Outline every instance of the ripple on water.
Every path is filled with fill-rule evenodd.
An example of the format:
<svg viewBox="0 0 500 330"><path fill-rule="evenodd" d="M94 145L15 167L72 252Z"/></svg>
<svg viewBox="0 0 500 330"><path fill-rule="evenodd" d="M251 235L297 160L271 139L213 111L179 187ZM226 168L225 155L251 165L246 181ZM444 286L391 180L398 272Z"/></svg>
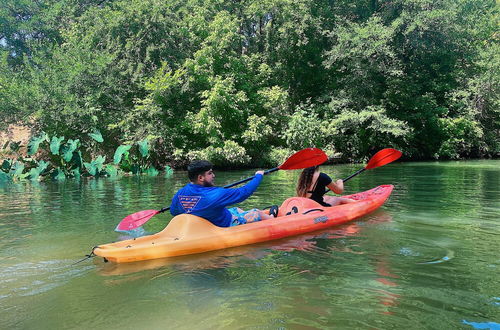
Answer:
<svg viewBox="0 0 500 330"><path fill-rule="evenodd" d="M13 295L22 296L31 296L46 292L58 287L66 283L73 278L81 276L92 270L94 267L89 265L85 266L76 267L72 265L73 260L47 260L49 261L31 262L27 262L8 266L3 268L0 272L0 288L10 293L3 295L3 299ZM15 273L15 277L11 276Z"/></svg>

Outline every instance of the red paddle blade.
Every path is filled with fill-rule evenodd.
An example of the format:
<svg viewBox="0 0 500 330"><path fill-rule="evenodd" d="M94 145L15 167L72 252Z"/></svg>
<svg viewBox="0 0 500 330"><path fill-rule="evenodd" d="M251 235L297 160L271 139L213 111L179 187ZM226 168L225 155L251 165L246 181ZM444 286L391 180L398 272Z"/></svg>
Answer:
<svg viewBox="0 0 500 330"><path fill-rule="evenodd" d="M290 157L280 166L277 168L284 170L302 169L313 166L319 165L325 162L328 158L326 154L320 149L316 148L307 148L302 150L301 150L296 153Z"/></svg>
<svg viewBox="0 0 500 330"><path fill-rule="evenodd" d="M155 210L146 210L134 213L124 218L118 225L114 231L128 231L139 227L148 221L150 218L159 213L159 211Z"/></svg>
<svg viewBox="0 0 500 330"><path fill-rule="evenodd" d="M390 148L386 148L381 150L374 155L369 161L365 169L370 169L382 166L392 162L400 158L402 154L401 152L395 149Z"/></svg>

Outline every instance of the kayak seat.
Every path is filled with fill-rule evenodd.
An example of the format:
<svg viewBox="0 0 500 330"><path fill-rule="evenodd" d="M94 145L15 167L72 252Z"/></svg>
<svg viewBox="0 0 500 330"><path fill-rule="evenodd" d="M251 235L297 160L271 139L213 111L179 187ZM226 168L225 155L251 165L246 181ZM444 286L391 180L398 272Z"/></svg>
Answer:
<svg viewBox="0 0 500 330"><path fill-rule="evenodd" d="M301 214L311 209L321 209L325 208L315 201L311 199L302 197L292 197L285 200L279 208L278 217L296 214L297 213Z"/></svg>

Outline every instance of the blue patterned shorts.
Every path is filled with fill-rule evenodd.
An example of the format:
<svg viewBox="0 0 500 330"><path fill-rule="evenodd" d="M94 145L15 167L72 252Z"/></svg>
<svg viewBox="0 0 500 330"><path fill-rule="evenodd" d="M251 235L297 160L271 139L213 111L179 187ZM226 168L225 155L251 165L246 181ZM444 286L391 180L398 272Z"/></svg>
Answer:
<svg viewBox="0 0 500 330"><path fill-rule="evenodd" d="M232 221L230 227L235 226L253 222L260 221L261 221L261 218L260 213L258 209L253 209L246 211L244 211L240 212L237 207L233 207L228 209L232 216Z"/></svg>

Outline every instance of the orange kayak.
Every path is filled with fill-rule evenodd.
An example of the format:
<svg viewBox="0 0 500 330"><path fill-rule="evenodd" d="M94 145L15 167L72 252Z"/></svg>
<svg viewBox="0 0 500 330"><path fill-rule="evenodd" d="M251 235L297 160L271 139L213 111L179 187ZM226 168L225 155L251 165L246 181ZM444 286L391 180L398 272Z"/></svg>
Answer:
<svg viewBox="0 0 500 330"><path fill-rule="evenodd" d="M99 245L94 249L94 253L108 261L122 263L194 254L272 240L319 230L347 222L365 215L379 208L390 195L393 189L393 185L382 185L367 191L345 196L357 202L330 207L324 207L309 198L293 197L285 200L279 209L278 218L232 227L218 227L204 219L193 215L185 214L175 216L163 230L155 234L108 244Z"/></svg>

